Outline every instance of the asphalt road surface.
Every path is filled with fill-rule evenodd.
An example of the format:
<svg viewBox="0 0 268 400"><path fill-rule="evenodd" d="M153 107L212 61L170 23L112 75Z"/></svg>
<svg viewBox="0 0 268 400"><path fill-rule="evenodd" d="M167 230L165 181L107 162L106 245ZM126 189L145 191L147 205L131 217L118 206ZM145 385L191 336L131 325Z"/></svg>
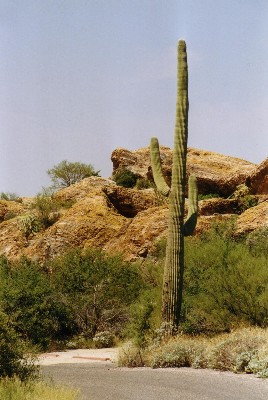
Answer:
<svg viewBox="0 0 268 400"><path fill-rule="evenodd" d="M79 400L176 400L268 400L268 379L260 379L250 375L238 375L230 373L207 370L197 370L189 368L173 369L175 368L163 369L137 368L136 369L118 368L110 362L89 362L87 363L47 365L42 367L43 374L57 384L69 385L74 388L79 388L81 395Z"/></svg>

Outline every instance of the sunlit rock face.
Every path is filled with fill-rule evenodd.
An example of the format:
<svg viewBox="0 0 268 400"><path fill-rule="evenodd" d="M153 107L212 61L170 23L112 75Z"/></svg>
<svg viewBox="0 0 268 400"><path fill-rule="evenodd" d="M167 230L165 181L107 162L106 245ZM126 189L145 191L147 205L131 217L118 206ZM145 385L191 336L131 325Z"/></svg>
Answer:
<svg viewBox="0 0 268 400"><path fill-rule="evenodd" d="M226 197L231 195L235 190L238 185L244 183L249 176L256 170L256 165L247 161L238 158L227 156L213 152L191 148L189 148L187 155L187 177L190 174L195 174L198 180L198 187L199 193L204 194L217 193L222 196ZM134 151L130 151L126 149L119 148L113 151L111 158L113 165L113 175L122 168L126 168L141 177L152 179L151 165L150 158L149 149L145 148ZM171 179L172 159L172 149L165 147L161 147L160 150L163 172L166 180L169 184Z"/></svg>
<svg viewBox="0 0 268 400"><path fill-rule="evenodd" d="M118 186L113 180L96 177L91 177L57 192L53 195L62 205L51 227L26 235L21 228L21 219L26 215L35 215L36 211L33 207L33 199L27 198L16 201L0 201L0 253L14 259L25 256L37 261L43 262L76 247L85 248L100 248L111 254L122 253L125 260L134 260L146 258L153 252L157 241L166 236L168 207L167 201L157 194L153 188L139 190L136 188L130 189ZM267 160L258 166L243 160L197 149L188 149L188 157L187 174L195 173L198 179L199 193L204 194L216 194L223 197L203 200L199 201L199 216L195 234L197 235L208 229L214 220L227 220L235 217L237 222L237 234L243 234L268 225L267 164ZM152 179L151 172L149 151L147 148L134 151L119 148L112 153L114 172L123 167L129 169L141 178ZM234 191L236 186L243 183L247 184L258 200L255 206L239 215L237 199L228 198ZM171 176L172 150L162 147L161 152L165 177L168 182ZM185 214L187 213L187 200Z"/></svg>

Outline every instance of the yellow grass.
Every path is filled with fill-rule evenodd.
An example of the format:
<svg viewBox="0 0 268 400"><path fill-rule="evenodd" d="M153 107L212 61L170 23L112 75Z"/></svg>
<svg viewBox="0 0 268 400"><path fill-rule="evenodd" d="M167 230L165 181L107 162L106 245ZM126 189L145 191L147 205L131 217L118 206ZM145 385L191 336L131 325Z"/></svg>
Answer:
<svg viewBox="0 0 268 400"><path fill-rule="evenodd" d="M0 382L0 399L21 400L78 400L78 396L79 392L76 390L63 387L53 386L43 382L35 382L23 383L17 379L2 379Z"/></svg>

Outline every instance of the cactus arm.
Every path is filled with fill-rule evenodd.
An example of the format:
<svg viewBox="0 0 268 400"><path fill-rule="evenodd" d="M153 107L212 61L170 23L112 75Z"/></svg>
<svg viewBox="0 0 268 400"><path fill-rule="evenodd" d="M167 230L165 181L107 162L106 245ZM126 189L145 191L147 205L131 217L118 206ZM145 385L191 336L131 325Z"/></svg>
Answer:
<svg viewBox="0 0 268 400"><path fill-rule="evenodd" d="M165 182L162 170L161 163L159 146L158 139L154 136L151 140L150 147L151 161L154 180L157 187L157 189L162 195L167 196L169 195L170 189L166 182Z"/></svg>
<svg viewBox="0 0 268 400"><path fill-rule="evenodd" d="M197 182L196 177L193 175L189 177L188 184L188 193L189 191L188 200L189 198L188 213L187 218L184 224L184 236L188 236L192 234L193 233L196 226L197 221L198 209L198 193Z"/></svg>

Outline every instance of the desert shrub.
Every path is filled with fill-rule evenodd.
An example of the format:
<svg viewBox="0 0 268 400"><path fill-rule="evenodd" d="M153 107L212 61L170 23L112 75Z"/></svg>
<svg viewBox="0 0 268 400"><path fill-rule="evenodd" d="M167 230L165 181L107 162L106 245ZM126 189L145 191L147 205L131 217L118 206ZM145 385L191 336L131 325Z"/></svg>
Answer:
<svg viewBox="0 0 268 400"><path fill-rule="evenodd" d="M147 337L150 338L152 331L152 325L151 320L155 305L152 291L146 291L140 296L139 300L130 308L131 316L131 322L127 328L127 336L132 337L134 343L141 347L145 346L147 341Z"/></svg>
<svg viewBox="0 0 268 400"><path fill-rule="evenodd" d="M94 345L93 338L89 338L82 333L80 334L79 334L71 336L69 340L65 342L65 347L68 349L89 349L94 348Z"/></svg>
<svg viewBox="0 0 268 400"><path fill-rule="evenodd" d="M0 264L0 276L1 280L0 295L0 300L3 311L7 314L12 316L13 325L15 330L23 339L27 340L43 349L47 349L52 342L59 340L63 340L75 331L73 321L73 317L61 294L51 286L49 276L36 264L26 259L11 263L2 257Z"/></svg>
<svg viewBox="0 0 268 400"><path fill-rule="evenodd" d="M47 172L51 179L53 183L53 187L56 189L67 187L77 182L79 182L85 178L92 176L99 176L100 171L96 171L91 164L86 164L78 162L70 162L66 160L62 160L59 164L55 165L52 169L48 170Z"/></svg>
<svg viewBox="0 0 268 400"><path fill-rule="evenodd" d="M213 333L228 330L242 323L247 323L266 327L268 320L268 281L267 258L263 253L259 254L253 253L245 239L237 241L233 238L233 230L232 225L221 224L213 227L210 231L198 237L187 238L186 243L184 301L184 314L182 329L189 333Z"/></svg>
<svg viewBox="0 0 268 400"><path fill-rule="evenodd" d="M154 247L151 253L151 256L158 260L162 260L165 258L166 250L166 242L167 242L166 238L161 238L154 243Z"/></svg>
<svg viewBox="0 0 268 400"><path fill-rule="evenodd" d="M33 357L26 355L29 349L27 347L25 343L15 330L12 323L7 315L2 311L0 311L0 378L11 378L16 376L22 381L28 380L32 378L36 375L37 371L34 365L34 361Z"/></svg>
<svg viewBox="0 0 268 400"><path fill-rule="evenodd" d="M97 348L108 348L113 346L115 342L115 338L114 334L108 331L102 331L104 332L99 332L96 334L95 335L93 339L94 346Z"/></svg>
<svg viewBox="0 0 268 400"><path fill-rule="evenodd" d="M167 343L162 343L160 347L151 349L151 353L150 362L150 366L154 368L181 367L187 367L202 368L206 367L207 363L205 356L206 349L205 344L202 340L195 339L187 337L181 337L173 339Z"/></svg>
<svg viewBox="0 0 268 400"><path fill-rule="evenodd" d="M12 211L8 211L4 216L4 221L5 221L15 218L17 215L18 214Z"/></svg>
<svg viewBox="0 0 268 400"><path fill-rule="evenodd" d="M15 193L5 192L1 192L0 195L0 200L13 201L21 202L23 200Z"/></svg>
<svg viewBox="0 0 268 400"><path fill-rule="evenodd" d="M204 200L216 198L218 198L221 196L217 193L211 193L207 194L198 194L198 200Z"/></svg>
<svg viewBox="0 0 268 400"><path fill-rule="evenodd" d="M228 334L217 335L212 337L179 335L168 339L165 337L160 343L155 342L142 351L143 364L155 368L182 367L205 368L210 368L241 373L254 373L261 377L268 377L268 354L267 350L268 340L268 330L254 327L237 329ZM129 351L123 350L120 362L123 367L128 365L135 366L135 361L139 349L130 347Z"/></svg>
<svg viewBox="0 0 268 400"><path fill-rule="evenodd" d="M129 305L137 298L142 287L142 279L136 265L124 262L120 257L111 257L100 251L94 250L83 251L76 249L52 261L49 267L52 272L51 278L54 286L64 297L65 302L71 307L75 322L78 328L78 334L82 334L87 338L92 338L99 332L109 330L116 334L120 334L124 325L129 318Z"/></svg>
<svg viewBox="0 0 268 400"><path fill-rule="evenodd" d="M122 366L132 368L139 367L143 367L146 363L147 362L144 357L144 352L141 348L130 341L128 341L120 348L118 357L117 362L118 367Z"/></svg>
<svg viewBox="0 0 268 400"><path fill-rule="evenodd" d="M267 334L267 330L264 330L256 328L243 328L234 331L230 334L225 334L211 339L208 354L208 366L214 369L225 370L230 370L234 372L239 372L256 373L267 368L267 342L268 338ZM264 354L262 349L266 349Z"/></svg>
<svg viewBox="0 0 268 400"><path fill-rule="evenodd" d="M113 175L113 180L115 181L117 185L122 186L128 188L133 188L136 184L137 180L137 176L131 171L126 168L123 168L119 170Z"/></svg>
<svg viewBox="0 0 268 400"><path fill-rule="evenodd" d="M152 188L152 184L148 179L144 178L137 178L136 183L136 188L140 190L143 189L145 189Z"/></svg>
<svg viewBox="0 0 268 400"><path fill-rule="evenodd" d="M45 229L46 228L52 225L59 218L59 214L58 212L60 207L60 203L54 198L53 197L51 191L47 189L43 189L43 191L36 196L32 204L32 208L36 211L38 220L39 220L41 227L42 225Z"/></svg>
<svg viewBox="0 0 268 400"><path fill-rule="evenodd" d="M236 200L237 200L237 211L238 213L242 213L248 209L249 208L256 206L258 204L258 200L255 195L251 195L250 190L245 184L240 184L242 185L238 185L235 191L230 197Z"/></svg>
<svg viewBox="0 0 268 400"><path fill-rule="evenodd" d="M134 344L140 347L144 347L149 343L160 323L161 311L160 313L161 305L162 272L162 264L159 262L146 261L141 264L140 271L143 283L143 286L139 296L135 299L137 300L130 305L130 320L124 332L126 338L131 338Z"/></svg>
<svg viewBox="0 0 268 400"><path fill-rule="evenodd" d="M42 230L42 224L38 217L37 216L33 214L26 214L19 217L18 218L18 227L24 234L27 239L32 235L36 234L37 233L41 230Z"/></svg>
<svg viewBox="0 0 268 400"><path fill-rule="evenodd" d="M268 228L266 227L262 227L252 232L248 235L246 239L246 243L251 254L258 257L262 256L268 259Z"/></svg>

